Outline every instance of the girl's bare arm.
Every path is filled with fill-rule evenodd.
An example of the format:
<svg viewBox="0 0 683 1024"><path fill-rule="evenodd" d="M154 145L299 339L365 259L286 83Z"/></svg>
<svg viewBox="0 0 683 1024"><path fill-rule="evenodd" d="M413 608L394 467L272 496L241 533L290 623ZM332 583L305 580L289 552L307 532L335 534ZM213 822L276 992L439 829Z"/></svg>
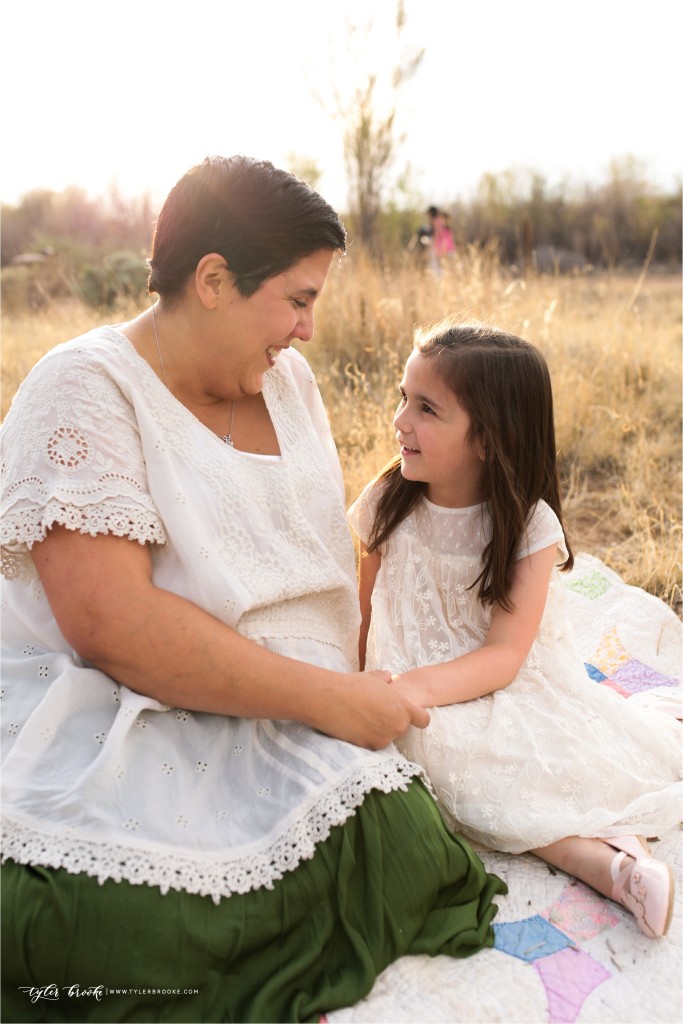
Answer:
<svg viewBox="0 0 683 1024"><path fill-rule="evenodd" d="M360 666L361 670L365 668L368 635L371 619L371 600L375 582L381 563L381 556L375 551L369 553L366 547L361 541L360 546L359 579L359 597L362 617L361 622L359 650Z"/></svg>
<svg viewBox="0 0 683 1024"><path fill-rule="evenodd" d="M514 680L527 656L538 631L546 602L550 577L557 554L557 545L553 545L518 560L510 596L512 611L506 611L499 606L495 607L485 642L481 648L444 663L423 667L392 677L393 683L407 698L426 707L440 706L467 701L506 687Z"/></svg>

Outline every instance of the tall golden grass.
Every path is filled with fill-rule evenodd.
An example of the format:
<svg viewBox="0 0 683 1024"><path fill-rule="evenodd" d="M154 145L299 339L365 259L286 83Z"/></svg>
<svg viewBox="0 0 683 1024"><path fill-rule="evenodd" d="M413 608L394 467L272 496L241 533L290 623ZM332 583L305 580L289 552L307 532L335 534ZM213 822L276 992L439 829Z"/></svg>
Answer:
<svg viewBox="0 0 683 1024"><path fill-rule="evenodd" d="M445 315L482 320L518 334L537 345L545 353L553 376L557 434L565 491L565 521L574 549L599 556L627 581L657 595L681 612L681 293L679 276L653 273L515 277L499 264L494 251L468 250L439 277L408 262L387 271L353 248L332 270L317 312L315 340L303 349L317 375L341 457L349 502L396 450L391 421L404 361L409 353L414 325L434 322ZM3 316L3 416L20 381L40 355L55 344L100 323L126 319L136 312L129 306L97 315L76 301L42 310Z"/></svg>

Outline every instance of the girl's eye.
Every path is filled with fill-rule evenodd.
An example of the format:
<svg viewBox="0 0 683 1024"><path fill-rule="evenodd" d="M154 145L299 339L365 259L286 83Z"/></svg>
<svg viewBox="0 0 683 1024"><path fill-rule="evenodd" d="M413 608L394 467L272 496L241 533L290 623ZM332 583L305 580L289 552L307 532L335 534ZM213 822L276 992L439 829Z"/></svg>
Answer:
<svg viewBox="0 0 683 1024"><path fill-rule="evenodd" d="M422 407L422 411L431 415L435 414L433 409L427 404L423 403Z"/></svg>

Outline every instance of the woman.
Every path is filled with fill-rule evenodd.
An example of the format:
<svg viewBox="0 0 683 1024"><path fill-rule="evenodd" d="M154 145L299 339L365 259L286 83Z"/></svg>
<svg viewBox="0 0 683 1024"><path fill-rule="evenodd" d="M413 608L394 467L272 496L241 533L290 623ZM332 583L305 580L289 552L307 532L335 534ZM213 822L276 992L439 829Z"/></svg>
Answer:
<svg viewBox="0 0 683 1024"><path fill-rule="evenodd" d="M127 324L95 330L47 353L20 388L4 427L5 717L4 767L5 863L3 881L5 1013L15 1020L205 1020L317 1020L322 1012L357 1001L387 964L404 953L444 952L461 957L491 943L492 895L505 889L468 848L445 830L412 765L389 744L412 724L424 728L429 714L396 694L385 671L362 676L357 670L358 613L352 543L345 522L341 473L321 400L309 367L290 344L313 336L313 308L336 252L345 248L344 227L323 199L289 174L246 158L210 158L184 175L169 195L156 222L149 284L159 303ZM41 986L54 985L49 1003Z"/></svg>

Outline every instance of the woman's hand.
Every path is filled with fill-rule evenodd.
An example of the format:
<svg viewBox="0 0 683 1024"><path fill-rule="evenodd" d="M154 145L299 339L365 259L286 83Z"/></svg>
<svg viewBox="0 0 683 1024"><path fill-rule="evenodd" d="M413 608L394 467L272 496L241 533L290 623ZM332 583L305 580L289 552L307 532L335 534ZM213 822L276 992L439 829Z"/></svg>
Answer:
<svg viewBox="0 0 683 1024"><path fill-rule="evenodd" d="M396 687L389 685L391 675L389 671L373 671L362 673L353 673L339 676L339 690L322 704L320 721L311 721L320 731L363 747L371 749L380 749L404 734L411 724L421 729L428 725L430 717L427 711L402 695Z"/></svg>

